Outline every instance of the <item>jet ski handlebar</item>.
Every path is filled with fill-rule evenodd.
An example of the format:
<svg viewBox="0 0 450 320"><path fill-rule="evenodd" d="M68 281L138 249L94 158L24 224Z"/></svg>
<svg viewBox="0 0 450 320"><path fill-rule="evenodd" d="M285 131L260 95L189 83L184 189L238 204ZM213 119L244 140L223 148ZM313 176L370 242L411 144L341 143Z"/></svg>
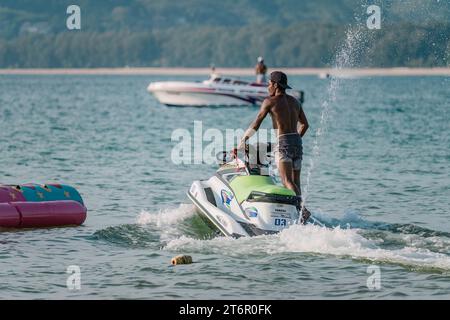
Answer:
<svg viewBox="0 0 450 320"><path fill-rule="evenodd" d="M269 161L272 156L272 142L260 143L250 145L247 140L245 143L243 161L248 170L253 166L267 166ZM238 158L238 151L235 147L232 151L222 151L216 154L216 158L220 164L224 164Z"/></svg>

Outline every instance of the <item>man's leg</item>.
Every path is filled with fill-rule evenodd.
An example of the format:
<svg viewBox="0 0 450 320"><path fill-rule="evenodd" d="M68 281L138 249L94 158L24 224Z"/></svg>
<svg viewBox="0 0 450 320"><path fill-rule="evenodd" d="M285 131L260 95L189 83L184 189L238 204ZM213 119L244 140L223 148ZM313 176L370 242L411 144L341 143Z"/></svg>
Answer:
<svg viewBox="0 0 450 320"><path fill-rule="evenodd" d="M293 180L294 182L298 187L300 191L300 193L297 195L301 195L301 188L300 179L300 175L301 171L299 170L295 170L294 168L293 173Z"/></svg>
<svg viewBox="0 0 450 320"><path fill-rule="evenodd" d="M294 169L293 172L293 179L295 183L298 187L300 191L300 194L297 195L301 196L301 191L300 176L301 170ZM311 213L306 208L303 204L301 204L301 208L302 214L301 223L304 224L305 224L311 215Z"/></svg>
<svg viewBox="0 0 450 320"><path fill-rule="evenodd" d="M278 164L278 168L281 180L284 186L289 189L293 190L296 194L298 197L301 193L301 192L299 188L295 183L293 177L293 170L292 161L288 161L281 159Z"/></svg>

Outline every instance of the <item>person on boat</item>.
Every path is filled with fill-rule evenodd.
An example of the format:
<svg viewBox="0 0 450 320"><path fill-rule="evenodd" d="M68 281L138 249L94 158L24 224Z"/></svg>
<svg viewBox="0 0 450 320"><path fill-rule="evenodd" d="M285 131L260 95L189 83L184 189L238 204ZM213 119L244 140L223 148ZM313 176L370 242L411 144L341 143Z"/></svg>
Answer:
<svg viewBox="0 0 450 320"><path fill-rule="evenodd" d="M212 64L211 67L210 79L214 80L215 79L220 77L220 76L217 72L216 74L216 69L214 64Z"/></svg>
<svg viewBox="0 0 450 320"><path fill-rule="evenodd" d="M264 60L262 56L258 57L256 67L255 65L256 79L256 83L264 83L266 82L266 78L267 68L265 64L264 65Z"/></svg>
<svg viewBox="0 0 450 320"><path fill-rule="evenodd" d="M282 182L285 187L294 191L298 198L298 208L302 210L302 215L301 222L305 224L310 216L310 212L304 207L301 201L301 197L300 176L303 150L302 145L302 138L308 129L309 125L301 104L296 98L286 94L286 89L292 89L288 84L286 73L275 71L270 74L268 86L269 97L264 100L257 116L245 133L237 149L243 149L246 142L259 128L267 114L271 115L273 127L277 132L278 142L275 151L277 165Z"/></svg>

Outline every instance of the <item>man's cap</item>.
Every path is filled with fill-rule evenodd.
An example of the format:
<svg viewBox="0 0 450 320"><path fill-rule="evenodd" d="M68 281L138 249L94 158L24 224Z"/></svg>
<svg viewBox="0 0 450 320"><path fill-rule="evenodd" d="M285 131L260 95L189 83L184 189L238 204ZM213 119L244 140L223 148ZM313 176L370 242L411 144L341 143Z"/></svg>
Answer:
<svg viewBox="0 0 450 320"><path fill-rule="evenodd" d="M262 62L264 60L262 56L259 56L257 60L259 61L257 62Z"/></svg>
<svg viewBox="0 0 450 320"><path fill-rule="evenodd" d="M270 77L270 81L271 81L278 84L279 85L283 88L286 89L292 89L287 83L287 78L286 74L280 71L275 71L271 73Z"/></svg>

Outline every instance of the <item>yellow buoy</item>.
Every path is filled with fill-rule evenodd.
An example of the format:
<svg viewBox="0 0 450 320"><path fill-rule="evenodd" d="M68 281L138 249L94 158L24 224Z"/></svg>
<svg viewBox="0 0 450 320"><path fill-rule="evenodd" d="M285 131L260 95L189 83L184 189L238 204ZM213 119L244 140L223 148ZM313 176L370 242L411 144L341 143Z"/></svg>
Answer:
<svg viewBox="0 0 450 320"><path fill-rule="evenodd" d="M173 265L186 264L190 264L194 261L192 261L192 257L187 255L179 255L173 258L172 257L171 264Z"/></svg>

